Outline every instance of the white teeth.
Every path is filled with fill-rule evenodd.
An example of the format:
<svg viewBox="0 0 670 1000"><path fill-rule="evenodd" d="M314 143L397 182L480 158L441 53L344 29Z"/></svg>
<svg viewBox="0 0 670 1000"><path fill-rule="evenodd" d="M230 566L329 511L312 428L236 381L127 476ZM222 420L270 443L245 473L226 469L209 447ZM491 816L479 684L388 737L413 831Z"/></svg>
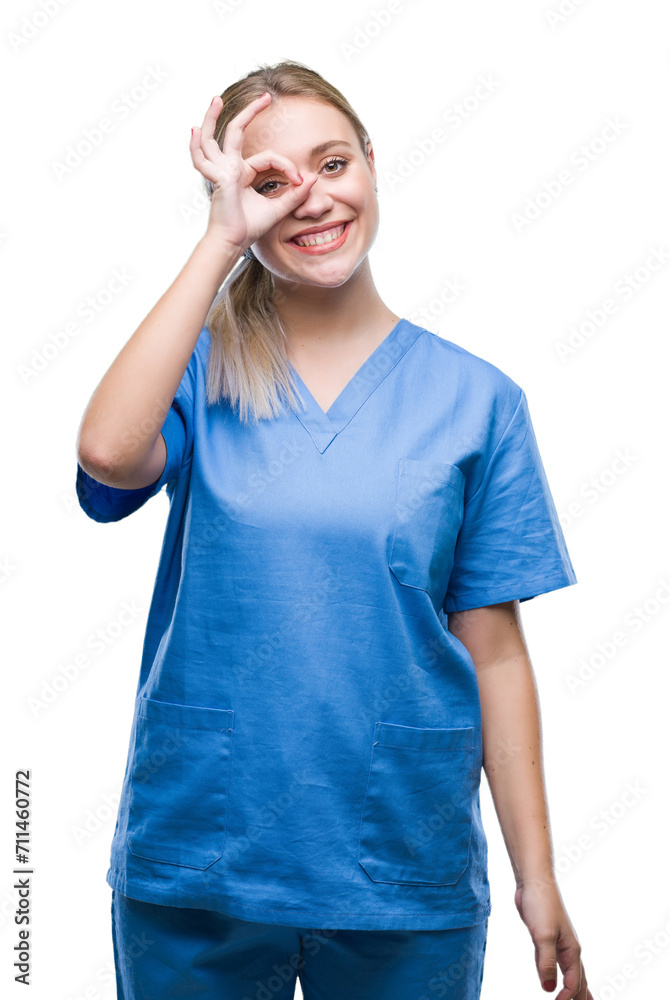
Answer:
<svg viewBox="0 0 670 1000"><path fill-rule="evenodd" d="M339 238L344 231L346 225L342 225L335 230L326 231L325 235L319 235L302 238L295 237L294 241L300 246L310 246L319 245L330 242Z"/></svg>

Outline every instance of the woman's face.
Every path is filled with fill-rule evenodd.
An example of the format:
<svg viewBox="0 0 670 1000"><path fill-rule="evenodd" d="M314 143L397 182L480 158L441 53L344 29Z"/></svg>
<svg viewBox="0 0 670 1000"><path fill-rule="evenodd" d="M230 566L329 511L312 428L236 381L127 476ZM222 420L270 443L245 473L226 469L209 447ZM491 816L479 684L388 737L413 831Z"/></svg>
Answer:
<svg viewBox="0 0 670 1000"><path fill-rule="evenodd" d="M348 119L332 105L300 97L277 98L246 127L242 150L244 158L269 148L291 159L304 179L315 174L317 178L304 201L252 245L253 253L278 279L315 285L336 287L346 282L366 256L375 239L379 223L378 203L375 192L376 176L372 147L368 144L368 159L363 155L358 137ZM282 171L272 168L257 174L252 186L266 198L281 198L291 182ZM295 245L292 238L307 229L327 229L346 222L343 238L305 250ZM331 142L327 150L314 151L314 147Z"/></svg>

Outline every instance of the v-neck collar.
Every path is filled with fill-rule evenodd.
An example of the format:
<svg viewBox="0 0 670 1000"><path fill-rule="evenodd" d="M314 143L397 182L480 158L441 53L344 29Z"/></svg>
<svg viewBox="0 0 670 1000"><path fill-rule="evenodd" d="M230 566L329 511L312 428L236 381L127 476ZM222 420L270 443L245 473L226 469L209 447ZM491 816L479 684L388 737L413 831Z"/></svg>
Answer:
<svg viewBox="0 0 670 1000"><path fill-rule="evenodd" d="M299 402L295 414L308 432L318 450L323 453L335 437L340 433L385 377L397 364L424 330L402 317L383 341L379 344L346 385L326 412L320 407L290 360L289 365L299 387L307 408L301 411Z"/></svg>

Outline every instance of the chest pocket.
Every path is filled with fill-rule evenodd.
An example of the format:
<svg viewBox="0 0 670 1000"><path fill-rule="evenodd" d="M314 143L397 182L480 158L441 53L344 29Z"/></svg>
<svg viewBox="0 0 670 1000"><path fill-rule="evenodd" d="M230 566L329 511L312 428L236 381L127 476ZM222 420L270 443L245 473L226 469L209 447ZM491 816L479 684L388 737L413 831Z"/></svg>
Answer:
<svg viewBox="0 0 670 1000"><path fill-rule="evenodd" d="M399 463L395 528L389 559L389 567L400 584L427 591L432 597L440 588L445 592L453 566L454 545L462 522L465 476L459 468L448 463L402 458Z"/></svg>
<svg viewBox="0 0 670 1000"><path fill-rule="evenodd" d="M233 727L233 710L182 705L140 697L137 709L135 734L125 792L128 798L128 822L127 845L132 854L142 858L180 866L204 869L220 858L223 852L226 823L228 775Z"/></svg>

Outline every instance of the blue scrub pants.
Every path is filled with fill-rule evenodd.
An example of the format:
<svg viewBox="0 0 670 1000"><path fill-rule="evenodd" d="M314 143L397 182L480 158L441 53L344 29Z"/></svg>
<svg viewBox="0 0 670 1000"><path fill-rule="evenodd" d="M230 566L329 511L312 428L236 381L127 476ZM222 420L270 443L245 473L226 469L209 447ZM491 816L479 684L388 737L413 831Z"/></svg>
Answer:
<svg viewBox="0 0 670 1000"><path fill-rule="evenodd" d="M436 930L367 930L315 929L248 921L206 909L173 906L143 902L112 890L112 929L118 1000L174 1000L201 996L213 1000L294 1000L297 976L305 1000L480 1000L488 920L467 928Z"/></svg>

